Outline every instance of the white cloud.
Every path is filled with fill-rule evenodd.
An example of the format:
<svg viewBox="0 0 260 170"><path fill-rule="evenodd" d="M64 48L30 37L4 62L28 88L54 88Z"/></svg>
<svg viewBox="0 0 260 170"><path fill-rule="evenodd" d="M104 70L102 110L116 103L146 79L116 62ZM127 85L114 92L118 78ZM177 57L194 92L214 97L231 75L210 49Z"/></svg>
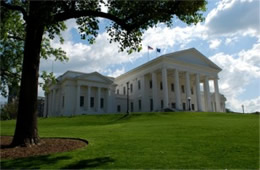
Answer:
<svg viewBox="0 0 260 170"><path fill-rule="evenodd" d="M63 74L65 71L70 70L85 72L90 72L97 71L101 73L107 73L109 67L135 61L137 58L141 57L143 52L138 53L134 53L129 55L125 52L118 52L118 44L114 43L110 44L108 40L109 37L107 33L100 33L96 39L96 43L92 45L89 45L81 43L75 43L71 41L67 41L63 44L61 44L57 41L53 40L51 45L54 47L60 47L66 52L69 59L68 63L54 62L54 72L58 75ZM51 61L41 61L41 70L50 70ZM115 75L117 73L109 72L110 75ZM118 73L118 70L115 71Z"/></svg>
<svg viewBox="0 0 260 170"><path fill-rule="evenodd" d="M256 43L258 44L254 44L252 49L245 51L247 50L244 50L240 51L238 55L241 59L242 60L256 67L258 67L258 72L260 69L260 43Z"/></svg>
<svg viewBox="0 0 260 170"><path fill-rule="evenodd" d="M211 10L206 19L206 25L208 28L209 34L214 35L227 35L242 34L247 35L256 36L260 34L259 23L260 25L259 12L259 5L260 1L258 0L222 0L215 9Z"/></svg>
<svg viewBox="0 0 260 170"><path fill-rule="evenodd" d="M231 110L235 111L243 113L242 112L242 106L243 104L245 113L252 113L258 111L259 113L260 109L260 96L258 97L247 100L239 100L236 98L230 98L227 102L231 104L232 104L233 108Z"/></svg>
<svg viewBox="0 0 260 170"><path fill-rule="evenodd" d="M126 72L124 67L120 69L115 69L117 70L113 71L111 69L107 69L109 70L106 72L108 72L108 76L115 77L117 77L125 73Z"/></svg>
<svg viewBox="0 0 260 170"><path fill-rule="evenodd" d="M248 108L248 112L257 111L255 110L260 110L260 105L255 105L253 108L252 104L259 101L259 97L254 99L246 100L239 100L238 97L246 92L246 86L256 80L260 80L260 69L259 65L260 61L260 44L255 44L252 48L247 51L243 50L236 55L229 55L222 53L216 54L209 58L224 70L219 74L220 80L219 85L220 83L220 90L227 98L227 105L233 110L237 111L241 111L241 105L244 104ZM260 91L255 90L257 94L258 92L260 97Z"/></svg>
<svg viewBox="0 0 260 170"><path fill-rule="evenodd" d="M139 53L135 53L129 56L126 52L118 53L118 48L116 43L110 44L108 41L109 36L105 33L99 34L94 45L90 45L72 42L72 35L70 31L77 28L75 20L69 20L65 22L68 24L68 30L63 33L65 40L65 44L61 45L54 41L53 46L61 46L67 53L70 59L69 63L54 63L54 71L58 76L68 70L87 72L97 71L103 74L116 77L126 71L122 64L133 63L147 52L147 44L154 48L158 47L162 49L162 53L172 51L173 47L179 46L186 49L190 42L195 41L201 43L208 42L211 49L216 49L220 50L221 38L226 46L239 41L239 37L253 36L258 38L258 43L253 46L251 50L242 50L236 54L232 55L228 55L223 52L218 53L210 58L224 70L220 74L220 82L219 84L221 92L227 97L227 103L230 108L236 111L241 111L241 104L244 104L247 112L259 110L259 97L248 100L239 99L239 96L247 92L246 86L256 79L259 79L260 73L260 51L259 6L259 0L223 0L218 3L216 8L210 11L206 18L206 22L200 24L182 27L179 26L171 28L166 27L162 25L148 29L143 36L143 50ZM51 68L50 60L41 64L41 69ZM102 11L106 9L102 6ZM111 67L116 68L111 70Z"/></svg>
<svg viewBox="0 0 260 170"><path fill-rule="evenodd" d="M226 45L234 44L236 41L237 43L238 37L228 37L227 39L226 37L225 44Z"/></svg>
<svg viewBox="0 0 260 170"><path fill-rule="evenodd" d="M101 11L107 13L108 11L108 7L106 6L107 2L107 0L103 0L105 1L102 3L100 1Z"/></svg>
<svg viewBox="0 0 260 170"><path fill-rule="evenodd" d="M206 33L206 29L203 25L199 24L190 26L182 27L167 28L166 26L160 25L157 27L150 28L144 33L142 42L145 48L149 45L155 48L155 47L166 48L172 47L176 45L182 45L183 47L190 42L196 39L197 38L199 38L203 40L207 39L208 35Z"/></svg>
<svg viewBox="0 0 260 170"><path fill-rule="evenodd" d="M210 43L209 47L212 49L216 49L221 43L221 40L217 39L213 39L215 40L211 40Z"/></svg>

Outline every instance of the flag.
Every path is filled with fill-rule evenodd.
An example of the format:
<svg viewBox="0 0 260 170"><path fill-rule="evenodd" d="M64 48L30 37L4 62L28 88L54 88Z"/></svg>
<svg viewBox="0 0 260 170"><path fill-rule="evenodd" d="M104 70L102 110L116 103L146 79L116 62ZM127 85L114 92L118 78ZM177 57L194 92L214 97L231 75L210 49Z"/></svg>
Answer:
<svg viewBox="0 0 260 170"><path fill-rule="evenodd" d="M161 51L161 49L157 48L156 47L156 51L160 53Z"/></svg>
<svg viewBox="0 0 260 170"><path fill-rule="evenodd" d="M152 50L154 49L150 46L148 46L148 50Z"/></svg>

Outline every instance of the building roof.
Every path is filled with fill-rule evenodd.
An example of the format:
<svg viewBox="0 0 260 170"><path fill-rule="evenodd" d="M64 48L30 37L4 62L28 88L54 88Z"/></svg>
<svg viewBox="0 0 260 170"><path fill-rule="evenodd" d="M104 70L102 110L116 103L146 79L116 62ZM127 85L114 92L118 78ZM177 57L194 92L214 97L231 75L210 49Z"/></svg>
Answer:
<svg viewBox="0 0 260 170"><path fill-rule="evenodd" d="M140 70L146 66L150 65L160 60L162 60L165 58L169 59L175 62L186 63L184 64L191 65L195 65L201 67L201 66L210 68L216 71L216 72L220 72L222 69L219 67L204 55L194 48L190 48L188 49L187 49L170 53L163 55L160 56L135 68L117 77L116 78L116 79L120 79L122 77L130 74L139 70Z"/></svg>
<svg viewBox="0 0 260 170"><path fill-rule="evenodd" d="M94 75L95 77L95 75L102 78L107 81L113 82L114 80L114 78L113 77L105 76L97 72L86 73L74 71L69 70L67 71L62 75L57 78L58 81L61 81L67 78L76 79L78 79L90 77Z"/></svg>
<svg viewBox="0 0 260 170"><path fill-rule="evenodd" d="M166 57L174 59L182 62L199 65L213 68L220 71L223 70L219 67L204 55L197 50L198 49L192 48L188 48L190 49L187 49L171 53L160 56L162 57Z"/></svg>

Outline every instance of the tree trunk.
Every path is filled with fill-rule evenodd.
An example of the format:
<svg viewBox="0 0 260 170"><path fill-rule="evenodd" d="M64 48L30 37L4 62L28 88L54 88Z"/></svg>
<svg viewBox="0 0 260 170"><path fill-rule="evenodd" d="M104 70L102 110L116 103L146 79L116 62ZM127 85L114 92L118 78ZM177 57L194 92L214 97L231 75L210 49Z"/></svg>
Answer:
<svg viewBox="0 0 260 170"><path fill-rule="evenodd" d="M37 106L38 84L39 69L40 59L40 53L42 38L44 31L44 26L38 21L41 19L36 20L36 16L33 16L27 20L25 45L24 50L24 58L23 63L21 84L20 91L19 100L18 113L15 132L13 140L11 146L27 146L37 144L39 143L40 139L38 135L37 120Z"/></svg>

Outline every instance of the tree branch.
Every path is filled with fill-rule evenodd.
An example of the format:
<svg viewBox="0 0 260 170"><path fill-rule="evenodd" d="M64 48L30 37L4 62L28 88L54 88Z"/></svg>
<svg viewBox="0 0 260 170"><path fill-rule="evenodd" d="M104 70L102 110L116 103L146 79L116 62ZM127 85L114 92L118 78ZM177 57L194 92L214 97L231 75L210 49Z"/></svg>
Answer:
<svg viewBox="0 0 260 170"><path fill-rule="evenodd" d="M25 41L25 39L18 36L16 36L8 35L8 39L9 38L21 41Z"/></svg>
<svg viewBox="0 0 260 170"><path fill-rule="evenodd" d="M128 31L131 31L132 29L130 25L126 24L126 21L115 16L111 14L102 12L100 11L84 10L80 11L70 10L72 11L68 11L54 15L53 19L53 23L54 23L67 20L67 19L76 18L84 16L103 17L101 18L111 19L109 20L113 21L119 25L124 29Z"/></svg>
<svg viewBox="0 0 260 170"><path fill-rule="evenodd" d="M7 3L3 1L1 1L1 6L11 10L13 10L21 12L23 15L24 20L26 21L28 16L27 15L27 14L24 8L20 6L16 5L12 5Z"/></svg>

